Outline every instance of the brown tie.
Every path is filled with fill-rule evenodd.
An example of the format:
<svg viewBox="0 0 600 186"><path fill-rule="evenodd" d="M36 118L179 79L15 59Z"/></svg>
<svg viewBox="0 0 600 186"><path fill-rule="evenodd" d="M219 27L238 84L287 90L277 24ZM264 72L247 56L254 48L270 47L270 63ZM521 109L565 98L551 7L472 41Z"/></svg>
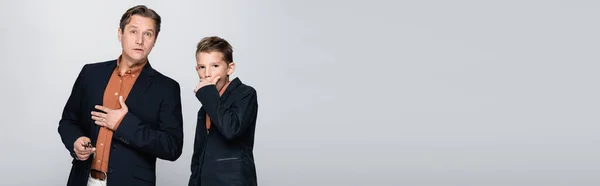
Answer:
<svg viewBox="0 0 600 186"><path fill-rule="evenodd" d="M207 113L206 116L206 122L205 122L206 124L207 134L209 130L211 125L211 121L209 116L208 115ZM227 82L227 84L220 90L219 95L221 96L224 92L230 83L231 82Z"/></svg>

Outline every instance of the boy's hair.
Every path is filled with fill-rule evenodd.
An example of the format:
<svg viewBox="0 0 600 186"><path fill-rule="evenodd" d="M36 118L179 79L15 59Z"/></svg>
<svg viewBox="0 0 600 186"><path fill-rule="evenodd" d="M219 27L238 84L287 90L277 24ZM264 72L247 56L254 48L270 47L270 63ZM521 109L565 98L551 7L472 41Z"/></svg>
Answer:
<svg viewBox="0 0 600 186"><path fill-rule="evenodd" d="M207 52L205 53L215 52L219 52L223 54L223 60L228 64L229 64L234 61L233 60L232 54L233 52L232 47L226 40L216 36L212 36L210 37L206 37L201 40L197 45L196 55L197 55L201 52Z"/></svg>
<svg viewBox="0 0 600 186"><path fill-rule="evenodd" d="M155 34L157 37L160 30L161 19L160 15L153 10L148 8L144 5L138 5L133 7L132 7L125 12L122 16L120 20L120 28L124 33L125 26L130 22L131 18L133 15L137 15L148 18L154 20L155 24L155 30L156 32Z"/></svg>

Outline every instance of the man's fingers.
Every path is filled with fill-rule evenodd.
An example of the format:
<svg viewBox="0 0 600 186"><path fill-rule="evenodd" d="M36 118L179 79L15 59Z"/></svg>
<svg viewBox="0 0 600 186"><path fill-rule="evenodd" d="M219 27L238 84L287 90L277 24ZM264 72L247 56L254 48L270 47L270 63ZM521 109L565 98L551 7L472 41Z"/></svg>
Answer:
<svg viewBox="0 0 600 186"><path fill-rule="evenodd" d="M110 109L109 109L106 107L98 105L96 105L95 108L96 109L103 111L106 113L109 112Z"/></svg>
<svg viewBox="0 0 600 186"><path fill-rule="evenodd" d="M75 148L74 146L74 151L76 154L80 154L81 152L85 150L84 147L76 146Z"/></svg>
<svg viewBox="0 0 600 186"><path fill-rule="evenodd" d="M96 119L95 124L96 124L103 127L107 127L107 125L103 122L101 122L97 120Z"/></svg>
<svg viewBox="0 0 600 186"><path fill-rule="evenodd" d="M121 108L126 108L127 106L124 101L123 98L123 96L119 96L119 102L121 106Z"/></svg>
<svg viewBox="0 0 600 186"><path fill-rule="evenodd" d="M85 151L80 151L80 153L79 154L83 156L84 156L88 155L92 153L90 150L83 150Z"/></svg>
<svg viewBox="0 0 600 186"><path fill-rule="evenodd" d="M96 116L92 116L91 118L96 121L102 121L102 119L101 118Z"/></svg>
<svg viewBox="0 0 600 186"><path fill-rule="evenodd" d="M89 157L89 154L91 154L91 151L85 147L90 141L90 139L84 136L80 137L74 142L74 145L73 150L78 160L84 161L85 160Z"/></svg>
<svg viewBox="0 0 600 186"><path fill-rule="evenodd" d="M79 159L83 161L87 160L89 158L89 154L87 155L82 155L78 156Z"/></svg>
<svg viewBox="0 0 600 186"><path fill-rule="evenodd" d="M85 143L88 143L86 142L84 143L80 143L77 145L75 145L74 149L76 152L80 152L85 151Z"/></svg>
<svg viewBox="0 0 600 186"><path fill-rule="evenodd" d="M75 154L79 156L88 155L92 153L90 150L85 150L85 149L83 150L79 149L75 149Z"/></svg>
<svg viewBox="0 0 600 186"><path fill-rule="evenodd" d="M107 114L105 113L93 111L91 112L92 116L96 116L102 118L106 118L107 116Z"/></svg>

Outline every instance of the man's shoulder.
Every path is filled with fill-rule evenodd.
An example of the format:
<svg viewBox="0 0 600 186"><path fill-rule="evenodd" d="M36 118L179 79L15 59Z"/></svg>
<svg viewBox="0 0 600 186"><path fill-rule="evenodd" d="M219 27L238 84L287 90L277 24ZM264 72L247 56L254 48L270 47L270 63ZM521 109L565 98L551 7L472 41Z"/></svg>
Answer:
<svg viewBox="0 0 600 186"><path fill-rule="evenodd" d="M108 60L110 61L95 62L89 63L85 63L82 68L81 66L80 76L93 76L98 73L96 72L101 72L103 68L109 67L110 65L115 64L116 64L116 60Z"/></svg>
<svg viewBox="0 0 600 186"><path fill-rule="evenodd" d="M152 80L152 84L154 84L154 88L152 90L148 90L163 95L170 98L175 98L178 100L182 99L180 97L181 89L179 83L173 79L163 74L155 69L151 69L153 70Z"/></svg>
<svg viewBox="0 0 600 186"><path fill-rule="evenodd" d="M112 60L105 61L97 62L88 63L84 65L84 68L93 68L105 66L113 64L113 63L116 64L116 59Z"/></svg>
<svg viewBox="0 0 600 186"><path fill-rule="evenodd" d="M162 73L155 69L153 69L154 71L154 78L160 82L162 83L169 84L175 86L179 86L179 83L172 78Z"/></svg>

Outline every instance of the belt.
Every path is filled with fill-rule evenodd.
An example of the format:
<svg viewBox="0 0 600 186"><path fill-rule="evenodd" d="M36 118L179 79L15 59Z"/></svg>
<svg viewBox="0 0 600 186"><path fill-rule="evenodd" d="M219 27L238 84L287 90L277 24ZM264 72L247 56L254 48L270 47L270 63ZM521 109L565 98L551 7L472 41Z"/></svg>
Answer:
<svg viewBox="0 0 600 186"><path fill-rule="evenodd" d="M106 180L107 174L103 172L97 170L91 169L90 176L95 179L101 180L102 181Z"/></svg>

